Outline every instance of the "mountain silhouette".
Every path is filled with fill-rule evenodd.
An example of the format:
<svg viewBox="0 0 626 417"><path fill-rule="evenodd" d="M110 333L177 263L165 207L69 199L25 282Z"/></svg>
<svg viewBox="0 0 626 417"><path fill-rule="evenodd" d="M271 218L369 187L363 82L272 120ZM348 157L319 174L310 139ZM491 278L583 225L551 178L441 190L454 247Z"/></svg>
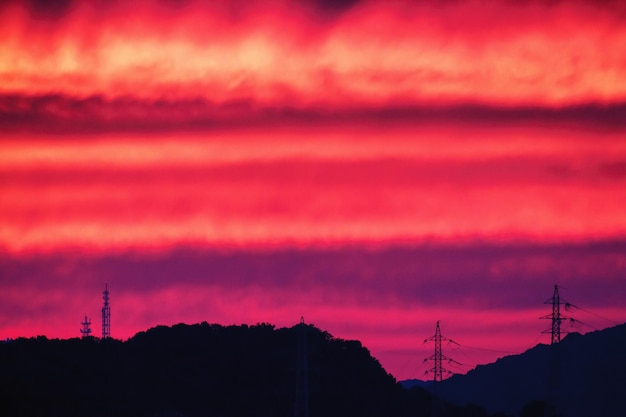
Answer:
<svg viewBox="0 0 626 417"><path fill-rule="evenodd" d="M421 388L403 389L360 342L340 339L309 325L302 324L289 328L276 329L270 324L230 326L203 323L192 325L159 326L137 334L125 342L112 339L99 340L94 338L60 340L41 337L0 342L0 416L157 416L162 417L187 416L243 417L304 415L326 417L342 416L403 417L428 415L442 403ZM442 416L487 417L485 410L476 406L456 407L448 404ZM307 383L297 388L297 375L306 375Z"/></svg>
<svg viewBox="0 0 626 417"><path fill-rule="evenodd" d="M465 375L456 375L439 383L423 386L437 396L457 404L477 404L483 407L490 413L503 412L508 415L536 416L555 415L570 417L591 417L624 415L624 390L626 386L626 323L611 328L582 335L577 333L570 334L559 343L552 345L539 345L519 355L505 357L492 364L479 366Z"/></svg>

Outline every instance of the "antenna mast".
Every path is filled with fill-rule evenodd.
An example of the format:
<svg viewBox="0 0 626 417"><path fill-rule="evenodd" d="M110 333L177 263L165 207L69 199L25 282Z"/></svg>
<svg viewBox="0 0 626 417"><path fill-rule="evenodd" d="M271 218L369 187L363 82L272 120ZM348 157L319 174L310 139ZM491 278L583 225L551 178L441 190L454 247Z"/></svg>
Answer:
<svg viewBox="0 0 626 417"><path fill-rule="evenodd" d="M435 341L435 347L434 354L425 359L424 362L429 361L434 361L434 366L426 371L426 374L430 373L434 373L434 382L439 382L443 380L443 374L451 375L453 373L443 367L443 361L458 363L458 362L442 354L442 341L454 342L453 340L442 336L441 334L439 321L437 321L435 334L429 338L424 340L424 343L431 341Z"/></svg>
<svg viewBox="0 0 626 417"><path fill-rule="evenodd" d="M309 401L308 366L307 331L307 326L304 321L302 316L297 331L297 336L298 340L297 349L296 378L295 417L309 417Z"/></svg>
<svg viewBox="0 0 626 417"><path fill-rule="evenodd" d="M92 332L92 331L90 327L91 322L87 316L85 314L84 321L80 324L84 327L80 330L82 337L82 338L86 338L90 336Z"/></svg>
<svg viewBox="0 0 626 417"><path fill-rule="evenodd" d="M105 283L105 289L103 293L103 306L101 311L102 313L102 339L106 339L110 338L110 313L109 298L108 283Z"/></svg>
<svg viewBox="0 0 626 417"><path fill-rule="evenodd" d="M554 285L554 292L552 297L544 302L544 304L552 304L552 313L544 316L540 317L540 319L550 319L552 324L550 329L542 331L542 333L551 333L551 344L555 344L561 342L561 322L569 318L568 317L562 316L560 310L561 305L566 303L561 301L558 290L558 285Z"/></svg>

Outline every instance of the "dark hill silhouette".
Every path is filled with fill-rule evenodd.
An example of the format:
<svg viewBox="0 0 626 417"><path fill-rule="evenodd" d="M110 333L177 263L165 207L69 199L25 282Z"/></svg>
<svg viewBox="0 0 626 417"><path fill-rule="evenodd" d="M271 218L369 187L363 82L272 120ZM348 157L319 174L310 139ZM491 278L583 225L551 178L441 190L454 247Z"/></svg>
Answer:
<svg viewBox="0 0 626 417"><path fill-rule="evenodd" d="M406 389L410 389L414 387L426 388L434 383L431 379L431 381L426 381L418 379L410 379L406 380L400 381L401 386Z"/></svg>
<svg viewBox="0 0 626 417"><path fill-rule="evenodd" d="M505 357L489 365L480 366L464 375L456 375L444 381L425 387L438 396L458 404L476 403L484 407L491 413L502 411L509 415L537 416L556 415L571 417L592 417L626 415L624 396L626 385L626 324L582 335L575 333L571 334L555 345L539 345L519 355Z"/></svg>
<svg viewBox="0 0 626 417"><path fill-rule="evenodd" d="M309 369L310 417L382 416L428 416L439 401L433 401L432 396L420 388L404 391L359 342L339 339L312 326L301 325L290 328L278 329L266 324L251 326L222 326L203 323L194 325L161 326L139 333L127 341L86 339L52 340L42 337L0 343L0 415L16 417L25 416L218 416L223 417L294 416L296 392L296 367L298 331L306 332ZM487 417L486 411L476 406L461 407L447 406L445 416Z"/></svg>

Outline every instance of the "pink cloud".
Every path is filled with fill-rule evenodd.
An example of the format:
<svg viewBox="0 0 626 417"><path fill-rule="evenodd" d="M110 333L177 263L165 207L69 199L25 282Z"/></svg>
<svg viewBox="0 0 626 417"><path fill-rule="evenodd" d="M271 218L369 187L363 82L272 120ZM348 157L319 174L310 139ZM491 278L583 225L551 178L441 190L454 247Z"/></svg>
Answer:
<svg viewBox="0 0 626 417"><path fill-rule="evenodd" d="M103 95L109 97L135 96L153 99L203 97L222 103L242 99L264 104L290 103L301 107L318 103L341 108L358 103L383 105L391 101L452 103L472 101L504 105L537 104L552 106L591 102L611 103L624 101L624 52L626 35L621 7L616 2L604 8L590 2L521 3L450 2L436 6L426 2L364 2L331 17L299 2L263 2L253 5L191 2L180 8L167 7L157 2L134 2L132 6L120 4L103 6L78 3L59 19L34 19L14 3L5 7L1 16L4 41L0 49L4 64L0 69L3 93L43 94L60 92L72 96Z"/></svg>
<svg viewBox="0 0 626 417"><path fill-rule="evenodd" d="M263 131L233 131L174 135L59 137L32 136L0 143L1 213L0 245L12 251L78 246L95 249L168 246L193 243L213 245L308 244L359 241L498 238L563 240L622 236L626 232L624 176L610 166L620 166L626 155L620 131L599 136L596 132L559 128L469 128L464 136L461 127L440 130L410 125L394 134L383 127L354 132L348 126L303 132L278 129L275 136Z"/></svg>
<svg viewBox="0 0 626 417"><path fill-rule="evenodd" d="M555 187L530 185L504 189L500 187L469 187L461 192L461 188L441 186L411 187L388 189L382 187L368 188L329 187L268 184L258 186L198 181L195 187L178 188L176 184L159 184L133 187L126 184L122 188L96 183L90 193L80 186L30 187L38 198L23 195L24 191L5 189L6 202L1 210L6 220L0 238L4 247L12 251L40 249L78 245L93 249L122 247L167 246L183 243L251 245L279 243L311 244L329 242L414 240L419 241L435 236L441 239L465 239L482 236L509 239L584 239L590 237L616 237L624 233L624 219L620 215L625 198L610 193L615 187L589 186L582 190L576 185ZM209 187L203 196L194 197L204 186ZM371 197L380 200L374 207L369 204ZM307 201L305 208L297 202ZM233 188L244 195L233 194Z"/></svg>

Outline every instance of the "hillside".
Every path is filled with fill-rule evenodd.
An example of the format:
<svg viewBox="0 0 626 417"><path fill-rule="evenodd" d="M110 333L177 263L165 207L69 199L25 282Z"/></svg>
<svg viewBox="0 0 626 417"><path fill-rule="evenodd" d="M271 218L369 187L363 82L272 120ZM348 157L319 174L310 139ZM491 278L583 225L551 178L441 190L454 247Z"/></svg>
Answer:
<svg viewBox="0 0 626 417"><path fill-rule="evenodd" d="M224 417L295 416L298 341L306 340L310 416L336 417L343 416L424 416L429 414L433 404L431 395L418 388L408 391L402 389L359 342L339 339L314 327L302 324L291 328L277 329L270 325L242 326L225 326L202 324L155 328L139 333L127 341L86 339L50 340L43 337L16 340L0 344L0 415L7 416L219 416ZM449 407L444 415L486 417L485 411L477 407Z"/></svg>
<svg viewBox="0 0 626 417"><path fill-rule="evenodd" d="M442 382L426 387L433 393L457 404L478 404L484 407L491 413L502 411L509 415L519 415L524 406L534 401L536 408L542 408L546 403L550 413L570 417L612 416L624 414L623 392L626 385L626 324L583 335L574 332L555 345L539 345L519 355L505 357L489 365L480 366L464 375L456 375Z"/></svg>

